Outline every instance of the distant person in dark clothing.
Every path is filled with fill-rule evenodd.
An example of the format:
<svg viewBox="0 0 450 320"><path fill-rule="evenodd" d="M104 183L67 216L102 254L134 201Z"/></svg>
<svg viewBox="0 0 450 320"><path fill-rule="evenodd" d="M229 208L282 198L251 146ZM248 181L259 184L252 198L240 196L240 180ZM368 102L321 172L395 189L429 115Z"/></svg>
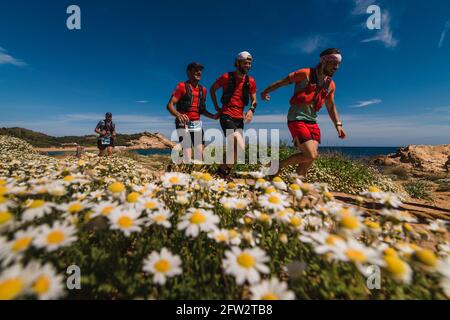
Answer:
<svg viewBox="0 0 450 320"><path fill-rule="evenodd" d="M114 141L116 137L115 123L112 120L112 113L109 112L105 114L105 119L100 121L96 126L95 131L99 136L97 141L97 145L99 150L99 156L104 156L106 155L111 156L113 152L114 145Z"/></svg>

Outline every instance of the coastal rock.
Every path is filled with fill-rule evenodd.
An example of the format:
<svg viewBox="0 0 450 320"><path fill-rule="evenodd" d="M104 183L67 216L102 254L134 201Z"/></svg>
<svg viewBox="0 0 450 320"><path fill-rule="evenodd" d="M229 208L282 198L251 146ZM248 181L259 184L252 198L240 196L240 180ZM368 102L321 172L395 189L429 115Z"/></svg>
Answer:
<svg viewBox="0 0 450 320"><path fill-rule="evenodd" d="M175 143L164 136L160 133L150 133L146 132L137 140L133 140L127 143L131 149L170 149L174 147Z"/></svg>
<svg viewBox="0 0 450 320"><path fill-rule="evenodd" d="M450 155L450 144L446 145L440 145L436 146L426 145L411 145L407 147L400 149L396 154L392 156L393 159L397 159L402 163L409 164L412 168L428 172L441 172L446 171L449 163Z"/></svg>

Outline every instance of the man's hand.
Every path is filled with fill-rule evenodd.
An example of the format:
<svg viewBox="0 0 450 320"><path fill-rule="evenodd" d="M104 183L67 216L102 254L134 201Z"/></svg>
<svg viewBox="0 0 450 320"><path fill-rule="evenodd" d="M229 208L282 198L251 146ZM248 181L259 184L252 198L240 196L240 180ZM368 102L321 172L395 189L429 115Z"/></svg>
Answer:
<svg viewBox="0 0 450 320"><path fill-rule="evenodd" d="M187 124L189 121L189 117L185 114L178 113L176 117L176 119L177 119L179 123L183 124Z"/></svg>
<svg viewBox="0 0 450 320"><path fill-rule="evenodd" d="M253 112L252 110L248 110L245 116L245 123L250 123L252 121L253 117Z"/></svg>
<svg viewBox="0 0 450 320"><path fill-rule="evenodd" d="M108 133L104 130L103 130L99 133L103 136L107 134Z"/></svg>
<svg viewBox="0 0 450 320"><path fill-rule="evenodd" d="M337 129L339 138L341 139L345 139L346 137L347 136L345 131L342 126L338 126Z"/></svg>
<svg viewBox="0 0 450 320"><path fill-rule="evenodd" d="M265 101L270 101L270 96L266 91L262 91L264 92L261 92L261 99Z"/></svg>

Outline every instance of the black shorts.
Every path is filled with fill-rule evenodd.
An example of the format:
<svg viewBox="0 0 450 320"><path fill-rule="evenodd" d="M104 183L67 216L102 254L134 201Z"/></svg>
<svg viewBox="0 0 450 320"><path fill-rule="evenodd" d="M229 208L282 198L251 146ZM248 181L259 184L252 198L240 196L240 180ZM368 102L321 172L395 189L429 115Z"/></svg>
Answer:
<svg viewBox="0 0 450 320"><path fill-rule="evenodd" d="M182 125L176 122L175 124L179 138L179 142L182 143L189 133L190 137L190 148L196 146L197 139L202 143L199 143L203 145L205 144L204 137L204 133L203 128L201 131L193 132L187 132L185 129L184 125ZM183 145L184 148L189 147L189 146L185 146Z"/></svg>
<svg viewBox="0 0 450 320"><path fill-rule="evenodd" d="M97 145L98 149L103 150L104 150L109 147L113 147L113 149L115 145L114 144L114 139L112 139L110 140L110 144L108 145L104 145L102 144L100 139L97 140Z"/></svg>
<svg viewBox="0 0 450 320"><path fill-rule="evenodd" d="M220 123L223 131L226 136L227 134L227 130L232 132L233 133L238 130L243 130L244 128L244 119L241 119L233 118L227 115L223 115L220 119Z"/></svg>

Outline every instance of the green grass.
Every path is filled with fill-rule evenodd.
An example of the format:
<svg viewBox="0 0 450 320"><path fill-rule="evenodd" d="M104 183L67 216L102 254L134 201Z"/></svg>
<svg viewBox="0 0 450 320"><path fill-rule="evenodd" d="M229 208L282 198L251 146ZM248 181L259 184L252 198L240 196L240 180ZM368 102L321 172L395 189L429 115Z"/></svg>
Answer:
<svg viewBox="0 0 450 320"><path fill-rule="evenodd" d="M412 198L428 200L432 200L431 199L432 184L430 182L421 180L416 180L418 181L413 181L405 183L404 186L405 189Z"/></svg>

